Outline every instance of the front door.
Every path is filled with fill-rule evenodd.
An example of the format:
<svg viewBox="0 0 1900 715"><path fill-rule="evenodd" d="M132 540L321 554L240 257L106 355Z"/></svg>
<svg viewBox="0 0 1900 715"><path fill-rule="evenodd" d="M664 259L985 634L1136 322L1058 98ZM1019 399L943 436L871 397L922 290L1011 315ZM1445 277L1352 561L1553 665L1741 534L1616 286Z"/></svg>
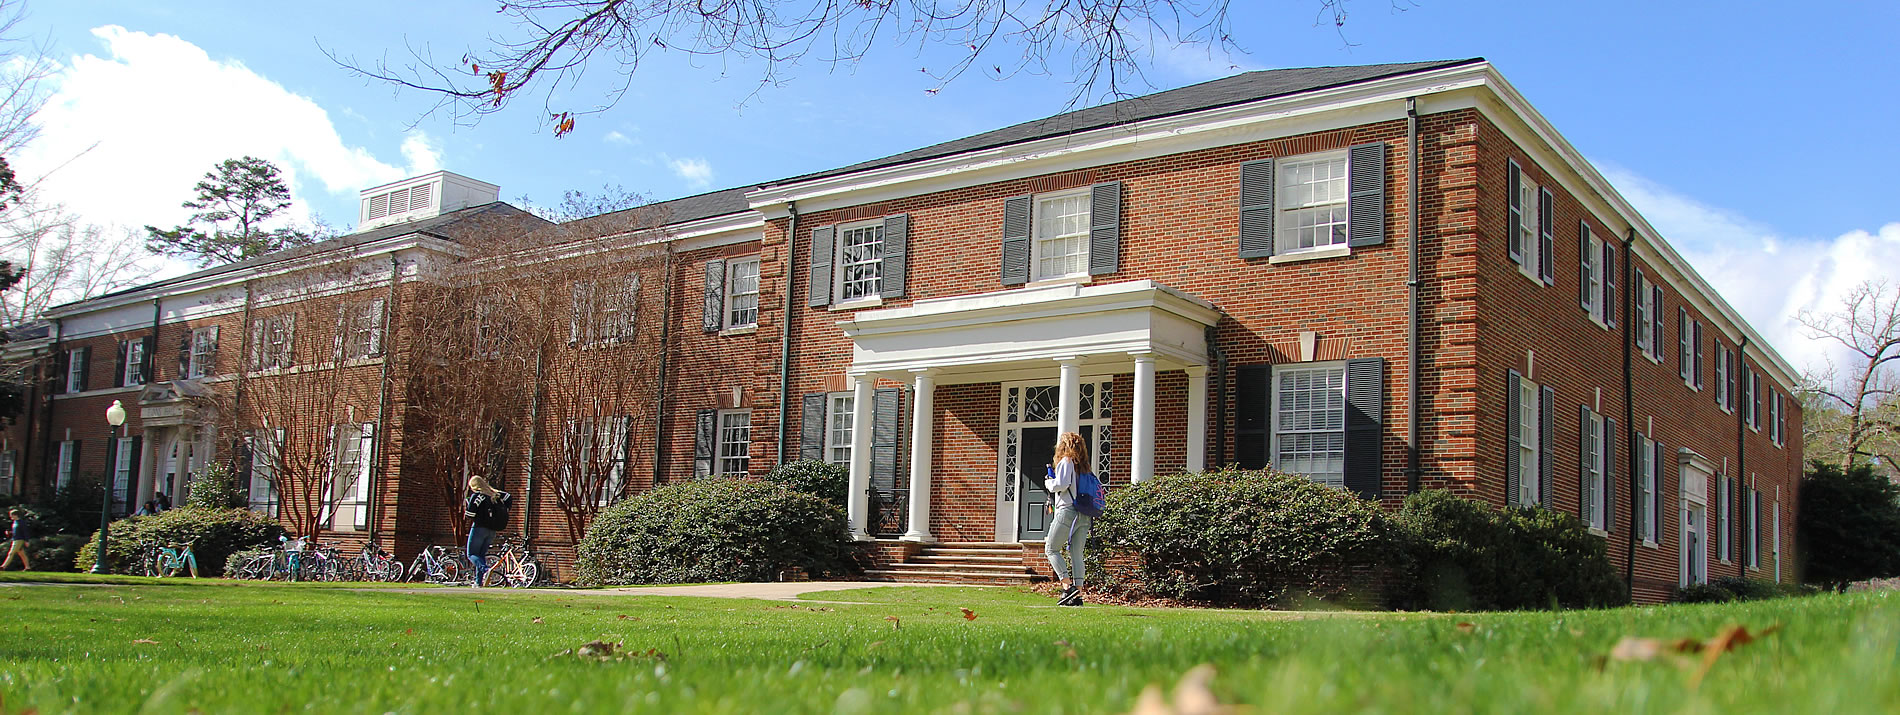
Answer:
<svg viewBox="0 0 1900 715"><path fill-rule="evenodd" d="M1056 427L1031 427L1022 429L1022 458L1019 462L1017 491L1019 495L1019 539L1029 541L1042 540L1046 537L1048 524L1053 515L1053 497L1044 488L1044 480L1053 458L1054 447L1058 432Z"/></svg>
<svg viewBox="0 0 1900 715"><path fill-rule="evenodd" d="M1005 384L997 487L998 507L997 538L1006 540L1012 532L1021 541L1044 540L1053 512L1052 497L1042 488L1058 434L1058 387L1053 381ZM1087 378L1080 386L1078 430L1090 447L1092 464L1085 467L1109 483L1106 467L1110 463L1109 454L1113 447L1109 439L1113 397L1110 377Z"/></svg>

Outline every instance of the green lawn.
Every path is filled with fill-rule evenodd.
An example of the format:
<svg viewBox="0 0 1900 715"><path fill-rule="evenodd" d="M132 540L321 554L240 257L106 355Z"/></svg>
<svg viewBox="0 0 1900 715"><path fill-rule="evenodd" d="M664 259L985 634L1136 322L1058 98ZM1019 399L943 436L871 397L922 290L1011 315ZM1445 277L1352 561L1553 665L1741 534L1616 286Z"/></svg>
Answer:
<svg viewBox="0 0 1900 715"><path fill-rule="evenodd" d="M1224 702L1252 704L1258 712L1900 712L1900 595L1859 594L1722 606L1679 606L1591 612L1466 615L1292 613L1049 607L1047 598L1009 590L894 588L814 594L805 603L617 596L581 591L456 593L220 582L17 586L13 574L0 579L5 635L0 641L0 712L396 712L1125 712L1148 683L1172 684L1197 663L1217 665L1213 690ZM1621 636L1709 637L1731 622L1759 628L1782 623L1783 631L1723 656L1696 691L1687 686L1692 670L1670 662L1596 662ZM602 662L558 654L596 639L620 641L643 656Z"/></svg>

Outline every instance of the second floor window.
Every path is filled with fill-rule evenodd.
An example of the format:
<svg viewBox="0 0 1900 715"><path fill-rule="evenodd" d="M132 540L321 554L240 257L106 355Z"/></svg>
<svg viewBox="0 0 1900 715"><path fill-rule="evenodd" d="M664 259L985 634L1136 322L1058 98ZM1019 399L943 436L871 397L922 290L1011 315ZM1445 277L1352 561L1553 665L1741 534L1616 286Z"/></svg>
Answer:
<svg viewBox="0 0 1900 715"><path fill-rule="evenodd" d="M1040 280L1087 275L1089 264L1090 193L1086 190L1044 196L1036 198L1031 264L1034 268L1033 279Z"/></svg>
<svg viewBox="0 0 1900 715"><path fill-rule="evenodd" d="M637 300L641 284L639 276L630 276L624 279L603 281L578 281L573 284L573 312L570 325L569 342L587 345L605 343L614 343L634 338L637 315Z"/></svg>
<svg viewBox="0 0 1900 715"><path fill-rule="evenodd" d="M760 259L754 257L728 262L725 301L726 328L736 328L756 326L758 322L758 311ZM874 288L871 295L877 295Z"/></svg>
<svg viewBox="0 0 1900 715"><path fill-rule="evenodd" d="M189 337L188 354L183 378L193 379L215 375L215 368L218 333L217 325L193 330Z"/></svg>
<svg viewBox="0 0 1900 715"><path fill-rule="evenodd" d="M838 236L839 255L836 263L839 283L836 296L839 301L846 301L879 297L882 286L881 274L883 257L883 220L879 219L871 222L841 227Z"/></svg>
<svg viewBox="0 0 1900 715"><path fill-rule="evenodd" d="M145 343L143 339L126 340L122 346L122 385L128 386L144 384L146 380L145 369Z"/></svg>
<svg viewBox="0 0 1900 715"><path fill-rule="evenodd" d="M1275 192L1277 253L1285 254L1346 244L1348 237L1348 155L1344 150L1278 161L1276 170L1277 186Z"/></svg>
<svg viewBox="0 0 1900 715"><path fill-rule="evenodd" d="M68 361L66 375L64 376L66 392L71 393L83 392L86 388L87 362L90 356L90 349L85 347L68 350Z"/></svg>
<svg viewBox="0 0 1900 715"><path fill-rule="evenodd" d="M342 359L351 360L380 356L384 350L382 344L385 308L385 300L379 298L345 307L339 322L339 341Z"/></svg>
<svg viewBox="0 0 1900 715"><path fill-rule="evenodd" d="M293 348L296 315L287 313L254 319L252 326L252 339L249 364L250 370L264 370L290 367L293 363Z"/></svg>

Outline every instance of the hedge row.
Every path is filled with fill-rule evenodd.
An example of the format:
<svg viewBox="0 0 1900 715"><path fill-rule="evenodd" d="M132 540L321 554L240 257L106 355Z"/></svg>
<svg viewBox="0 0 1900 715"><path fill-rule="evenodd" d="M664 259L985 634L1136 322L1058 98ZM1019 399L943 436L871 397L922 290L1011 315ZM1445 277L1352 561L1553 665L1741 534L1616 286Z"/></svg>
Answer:
<svg viewBox="0 0 1900 715"><path fill-rule="evenodd" d="M276 543L285 530L269 517L241 508L220 509L186 506L168 510L157 515L129 517L110 523L107 562L111 573L127 573L137 562L137 557L149 546L181 543L191 543L202 574L222 574L227 557L238 550ZM96 562L97 555L97 531L75 556L77 565L88 566Z"/></svg>

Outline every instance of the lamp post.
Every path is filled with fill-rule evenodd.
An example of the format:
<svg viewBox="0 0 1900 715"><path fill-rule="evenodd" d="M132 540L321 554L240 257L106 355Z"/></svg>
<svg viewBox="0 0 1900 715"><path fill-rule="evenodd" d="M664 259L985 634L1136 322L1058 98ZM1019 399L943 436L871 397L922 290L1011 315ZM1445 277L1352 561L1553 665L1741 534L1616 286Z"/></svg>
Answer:
<svg viewBox="0 0 1900 715"><path fill-rule="evenodd" d="M107 554L113 472L117 469L115 464L108 464L103 482L103 491L96 563L90 571L94 574L108 574ZM106 411L106 417L110 426L108 446L112 445L118 437L120 429L126 418L126 412L120 401L115 400Z"/></svg>

